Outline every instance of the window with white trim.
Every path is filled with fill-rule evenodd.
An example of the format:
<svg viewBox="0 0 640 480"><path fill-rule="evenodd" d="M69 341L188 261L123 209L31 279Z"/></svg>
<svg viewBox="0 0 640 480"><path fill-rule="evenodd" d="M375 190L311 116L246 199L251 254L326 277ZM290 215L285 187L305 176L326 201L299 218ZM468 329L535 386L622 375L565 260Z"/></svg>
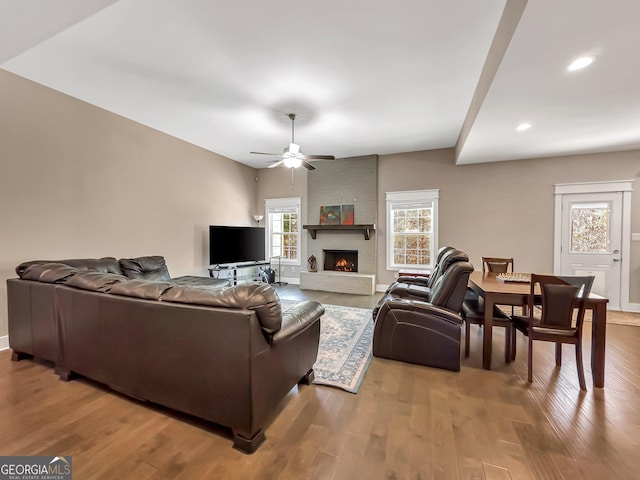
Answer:
<svg viewBox="0 0 640 480"><path fill-rule="evenodd" d="M396 192L386 192L386 199L387 210L386 215L387 222L386 243L386 261L388 270L398 270L402 269L417 270L429 270L433 268L435 260L435 253L438 247L437 228L439 190L420 190Z"/></svg>
<svg viewBox="0 0 640 480"><path fill-rule="evenodd" d="M301 252L301 230L300 201L300 197L294 197L290 198L265 199L266 212L267 246L268 258L279 257L282 264L290 264L299 265Z"/></svg>

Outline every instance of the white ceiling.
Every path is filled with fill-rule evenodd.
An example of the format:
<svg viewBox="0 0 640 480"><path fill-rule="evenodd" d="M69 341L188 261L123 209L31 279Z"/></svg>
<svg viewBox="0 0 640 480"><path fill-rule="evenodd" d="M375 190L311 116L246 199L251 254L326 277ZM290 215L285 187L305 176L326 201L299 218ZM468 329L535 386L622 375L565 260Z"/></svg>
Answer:
<svg viewBox="0 0 640 480"><path fill-rule="evenodd" d="M250 151L281 152L291 139L289 112L297 113L296 138L305 153L344 157L457 147L459 164L555 155L640 148L640 56L636 51L640 42L640 3L635 0L538 0L528 2L521 19L500 19L504 10L525 0L395 0L366 0L309 2L288 0L216 2L201 0L106 0L4 1L0 1L0 67L16 74L253 167L266 168L271 157L249 155ZM517 27L505 53L494 40L497 28L510 22ZM583 71L568 73L565 68L571 60L586 53L598 56L594 64ZM534 126L525 132L515 132L515 126L525 120ZM478 84L493 79L485 92ZM468 130L457 143L464 124Z"/></svg>

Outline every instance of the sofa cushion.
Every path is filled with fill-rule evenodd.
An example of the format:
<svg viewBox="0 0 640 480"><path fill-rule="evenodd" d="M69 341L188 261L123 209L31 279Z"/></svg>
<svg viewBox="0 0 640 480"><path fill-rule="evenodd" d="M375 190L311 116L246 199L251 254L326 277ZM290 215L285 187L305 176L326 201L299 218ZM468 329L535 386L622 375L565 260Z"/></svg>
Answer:
<svg viewBox="0 0 640 480"><path fill-rule="evenodd" d="M62 264L75 268L77 270L87 270L96 271L104 273L112 273L123 274L118 260L113 257L104 257L96 259L91 258L87 259L48 260L39 260L24 262L16 267L16 273L22 278L24 272L30 265L39 264L55 263Z"/></svg>
<svg viewBox="0 0 640 480"><path fill-rule="evenodd" d="M175 277L171 279L172 283L179 285L192 286L203 286L223 288L224 287L230 286L230 280L228 279L207 277L201 276L183 276L179 277Z"/></svg>
<svg viewBox="0 0 640 480"><path fill-rule="evenodd" d="M173 287L173 283L167 282L153 281L141 279L132 279L128 281L114 284L109 291L110 294L154 300L159 300L164 292Z"/></svg>
<svg viewBox="0 0 640 480"><path fill-rule="evenodd" d="M126 277L134 279L142 279L160 281L169 281L171 280L167 266L164 257L160 256L144 256L146 257L141 257L125 259L120 259L119 263L123 273Z"/></svg>
<svg viewBox="0 0 640 480"><path fill-rule="evenodd" d="M66 285L85 290L103 292L108 292L113 285L120 283L129 281L129 279L122 275L111 273L105 273L90 271L82 271L71 277L66 281Z"/></svg>
<svg viewBox="0 0 640 480"><path fill-rule="evenodd" d="M34 280L46 283L65 283L66 280L77 273L77 269L61 263L52 263L32 263L22 270L21 278L25 280Z"/></svg>
<svg viewBox="0 0 640 480"><path fill-rule="evenodd" d="M264 332L272 334L280 330L282 323L282 313L280 301L273 287L264 283L249 283L226 288L217 288L197 286L186 286L176 285L162 295L161 300L171 302L184 303L229 308L242 308L256 311L259 321Z"/></svg>

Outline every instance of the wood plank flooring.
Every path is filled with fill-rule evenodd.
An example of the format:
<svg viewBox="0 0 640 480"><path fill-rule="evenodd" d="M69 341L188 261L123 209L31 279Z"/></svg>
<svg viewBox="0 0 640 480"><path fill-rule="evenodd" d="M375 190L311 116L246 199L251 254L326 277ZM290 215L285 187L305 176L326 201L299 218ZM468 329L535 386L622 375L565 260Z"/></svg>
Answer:
<svg viewBox="0 0 640 480"><path fill-rule="evenodd" d="M471 354L458 373L374 358L357 395L320 385L294 387L266 431L267 440L253 456L234 451L229 431L157 406L139 402L83 379L61 383L50 367L32 360L10 362L10 351L0 352L0 455L73 455L74 479L488 479L640 479L640 327L617 325L608 326L606 389L591 388L589 362L585 363L588 392L579 391L573 351L565 346L562 369L555 369L553 345L535 344L534 384L526 383L526 339L518 334L518 358L513 364L504 364L502 329L495 329L493 371L481 369L481 330L473 325L471 333ZM306 299L370 309L379 298L297 290L296 286L278 287L281 298ZM590 358L589 327L584 340L585 358Z"/></svg>

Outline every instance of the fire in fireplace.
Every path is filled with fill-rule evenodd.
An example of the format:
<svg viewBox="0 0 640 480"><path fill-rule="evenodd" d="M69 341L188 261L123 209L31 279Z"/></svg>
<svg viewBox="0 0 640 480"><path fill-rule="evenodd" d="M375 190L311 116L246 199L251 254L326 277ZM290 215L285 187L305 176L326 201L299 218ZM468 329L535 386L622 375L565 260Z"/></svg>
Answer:
<svg viewBox="0 0 640 480"><path fill-rule="evenodd" d="M324 256L324 270L327 271L358 272L358 250L323 250Z"/></svg>

